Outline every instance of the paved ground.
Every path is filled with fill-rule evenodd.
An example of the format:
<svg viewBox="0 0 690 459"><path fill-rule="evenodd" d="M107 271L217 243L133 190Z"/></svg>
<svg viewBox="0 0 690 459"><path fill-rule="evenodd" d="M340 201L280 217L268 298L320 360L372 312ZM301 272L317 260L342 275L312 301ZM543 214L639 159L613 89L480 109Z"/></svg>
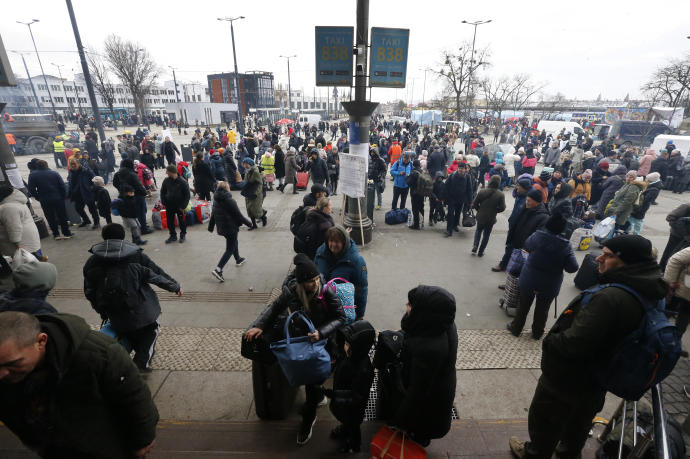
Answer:
<svg viewBox="0 0 690 459"><path fill-rule="evenodd" d="M224 249L223 239L206 231L204 224L190 228L187 244L164 245L167 233L157 232L149 236L145 252L182 284L186 294L181 298L161 293L163 327L152 374L147 380L163 418L156 457L229 457L253 452L267 458L284 446L291 453L297 412L283 423L258 422L254 412L248 362L239 356L239 336L280 286L292 256L292 237L287 229L292 210L298 206L305 193L295 196L274 191L266 197L269 225L254 232L240 232L240 253L249 261L242 267L227 266L225 284L218 283L209 273ZM361 249L369 270L369 302L366 316L378 330L398 328L409 289L421 283L441 285L456 296L458 307L456 319L460 337L456 406L459 418L448 437L431 445L432 456L467 457L487 456L506 457L508 435L515 430L524 436L527 411L539 374L539 345L526 334L516 340L503 330L508 319L497 304L503 293L496 288L505 276L489 271L502 254L507 225L507 214L500 215L484 259L470 256L472 231L464 229L451 239L442 238L442 228L426 228L419 232L409 231L404 225L386 226L382 216L391 198L392 183L388 181L383 210L375 212L376 226L372 243ZM81 315L94 325L100 320L83 297L81 270L91 245L101 240L98 232L77 229L75 239L63 241L44 240L44 250L59 270L58 285L49 301L62 311ZM669 231L664 216L687 197L662 192L658 205L651 208L643 232L662 251ZM668 411L682 421L690 411L690 405L682 393L682 383L690 383L689 363L683 360L667 383L666 396ZM308 457L324 456L333 446L323 438L333 422L327 409L321 409L314 443L294 454L307 453ZM579 291L573 286L573 275L566 275L559 300L559 312ZM0 457L10 457L18 449L5 430L0 430ZM611 414L618 401L611 396L602 415ZM365 427L369 439L379 425L369 421ZM340 216L341 196L334 197L334 214ZM24 172L28 157L19 157L18 162ZM157 171L159 183L164 173ZM272 442L262 441L269 434Z"/></svg>

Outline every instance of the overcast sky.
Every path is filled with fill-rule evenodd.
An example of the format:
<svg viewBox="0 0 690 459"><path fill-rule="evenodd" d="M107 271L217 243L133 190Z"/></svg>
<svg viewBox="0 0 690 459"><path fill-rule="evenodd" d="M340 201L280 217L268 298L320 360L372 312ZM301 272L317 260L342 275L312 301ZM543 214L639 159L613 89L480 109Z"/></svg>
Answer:
<svg viewBox="0 0 690 459"><path fill-rule="evenodd" d="M399 98L410 102L414 83L414 100L421 102L425 67L437 68L441 50L457 48L463 41L472 39L473 27L460 23L463 19L468 21L492 19L491 23L477 27L477 47L490 46L492 66L485 71L494 76L528 73L537 81L547 83L546 94L560 92L571 98L622 98L629 92L632 98L639 93L639 87L653 70L670 58L690 52L690 0L659 0L652 2L637 0L604 0L589 2L495 0L471 2L449 1L371 0L369 26L410 28L407 89L374 89L373 99L381 102ZM296 1L260 0L255 2L219 0L184 1L185 8L172 8L177 2L155 0L121 0L115 1L73 0L83 44L100 48L105 37L112 32L138 42L149 50L162 69L160 81L173 79L168 66L176 66L178 80L206 82L207 73L233 70L229 23L216 21L216 17L244 15L246 19L234 23L239 71L258 70L274 72L276 83L287 83L286 62L278 56L298 54L291 62L291 85L312 94L314 83L314 25L355 26L357 1L300 0ZM31 51L26 57L32 76L40 72L27 27L16 22L40 19L32 28L46 73L58 75L52 63L63 64L63 77L71 78L73 69L81 71L65 2L58 0L5 0L0 22L0 32L7 50ZM441 84L428 72L425 95L427 100L440 92ZM19 56L8 52L14 73L25 75ZM326 88L316 88L325 95Z"/></svg>

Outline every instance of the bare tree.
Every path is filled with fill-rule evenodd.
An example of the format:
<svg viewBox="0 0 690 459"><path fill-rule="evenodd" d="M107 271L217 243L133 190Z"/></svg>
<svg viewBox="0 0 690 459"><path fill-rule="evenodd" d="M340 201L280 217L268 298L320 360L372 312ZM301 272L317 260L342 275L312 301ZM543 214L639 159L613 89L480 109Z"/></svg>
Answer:
<svg viewBox="0 0 690 459"><path fill-rule="evenodd" d="M660 100L664 103L673 108L680 107L690 91L690 53L682 58L670 60L668 64L657 69L646 83L641 88L644 93L648 94L651 99L656 100Z"/></svg>
<svg viewBox="0 0 690 459"><path fill-rule="evenodd" d="M486 103L486 108L498 114L496 126L500 125L501 115L507 106L513 89L511 82L507 77L502 77L499 79L493 80L489 78L482 80L480 84Z"/></svg>
<svg viewBox="0 0 690 459"><path fill-rule="evenodd" d="M533 82L528 74L515 74L511 80L511 91L508 100L508 106L514 111L519 111L523 109L537 93L543 90L546 84Z"/></svg>
<svg viewBox="0 0 690 459"><path fill-rule="evenodd" d="M463 100L463 95L467 96L470 73L476 79L475 73L481 65L488 64L489 52L488 47L479 49L475 49L475 54L472 58L472 46L470 42L465 42L456 53L444 51L442 55L441 70L434 70L440 79L445 80L446 83L455 100L455 110L457 119L460 119L464 107Z"/></svg>
<svg viewBox="0 0 690 459"><path fill-rule="evenodd" d="M117 123L114 108L116 99L115 92L115 87L110 78L110 70L104 61L96 54L89 52L87 56L88 65L94 89L100 94L103 101L108 108L113 118L113 122L116 129L117 129Z"/></svg>
<svg viewBox="0 0 690 459"><path fill-rule="evenodd" d="M112 69L121 81L131 92L136 110L142 121L145 115L144 110L146 105L145 96L156 82L159 70L146 49L137 43L123 39L116 35L112 34L105 39L104 46L106 58Z"/></svg>

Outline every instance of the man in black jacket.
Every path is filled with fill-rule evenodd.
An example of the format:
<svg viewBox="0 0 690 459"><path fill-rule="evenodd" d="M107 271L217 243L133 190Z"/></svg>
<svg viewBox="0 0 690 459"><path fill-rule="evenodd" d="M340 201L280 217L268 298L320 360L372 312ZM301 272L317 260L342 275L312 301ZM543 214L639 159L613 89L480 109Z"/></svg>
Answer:
<svg viewBox="0 0 690 459"><path fill-rule="evenodd" d="M316 185L316 184L323 185L327 182L328 178L328 168L326 162L319 155L318 151L315 149L310 152L310 158L306 170L311 172L312 183Z"/></svg>
<svg viewBox="0 0 690 459"><path fill-rule="evenodd" d="M445 237L451 237L453 231L459 231L458 227L463 208L470 205L473 199L472 184L465 164L460 164L457 170L447 179L443 188L443 201L448 205L448 213L446 218L447 226Z"/></svg>
<svg viewBox="0 0 690 459"><path fill-rule="evenodd" d="M161 154L165 157L168 162L168 165L176 165L176 154L179 155L179 151L176 145L171 141L170 137L166 136L161 148Z"/></svg>
<svg viewBox="0 0 690 459"><path fill-rule="evenodd" d="M50 170L47 162L40 159L37 163L37 169L31 172L28 179L28 188L30 195L37 199L40 203L49 226L53 234L54 239L70 239L72 235L68 225L65 205L66 191L65 184L61 176L55 171ZM62 230L63 236L60 236L58 225Z"/></svg>
<svg viewBox="0 0 690 459"><path fill-rule="evenodd" d="M542 346L541 374L529 412L529 442L524 443L514 436L510 440L511 449L516 458L550 458L554 451L562 458L578 457L588 437L593 417L603 408L606 391L592 380L593 368L609 361L618 345L639 327L644 311L643 307L631 292L612 286L604 288L592 296L587 305L583 308L581 295L571 302L544 340ZM600 283L620 283L632 288L641 296L654 303L665 296L668 288L661 276L661 271L652 254L652 243L639 235L621 235L605 242L603 252L597 259L599 263Z"/></svg>
<svg viewBox="0 0 690 459"><path fill-rule="evenodd" d="M524 247L525 242L534 232L545 224L549 217L549 214L542 201L543 196L540 190L533 189L528 192L525 204L514 222L509 228L506 244L511 246L514 249L519 249Z"/></svg>
<svg viewBox="0 0 690 459"><path fill-rule="evenodd" d="M420 230L420 215L421 213L422 224L424 219L424 195L417 192L418 182L422 173L421 164L419 160L415 159L413 162L413 168L411 174L405 179L410 191L413 219L413 225L408 228L414 230Z"/></svg>
<svg viewBox="0 0 690 459"><path fill-rule="evenodd" d="M121 161L119 171L114 175L113 182L113 186L118 190L120 194L124 194L122 186L127 185L134 189L136 202L138 207L138 215L137 219L141 227L141 236L152 233L147 224L146 215L147 211L146 202L146 198L147 192L139 179L137 174L134 170L134 163L132 159L125 159Z"/></svg>
<svg viewBox="0 0 690 459"><path fill-rule="evenodd" d="M185 180L178 175L176 166L172 165L168 165L166 169L167 178L163 181L160 192L161 202L166 207L166 218L170 237L166 240L166 244L177 241L177 236L175 228L175 216L177 215L178 222L180 227L180 237L179 242L184 243L186 236L185 210L189 202L190 196L189 186Z"/></svg>
<svg viewBox="0 0 690 459"><path fill-rule="evenodd" d="M141 248L124 240L125 232L123 225L113 223L105 226L102 232L103 241L91 247L89 251L93 254L87 261L83 269L84 283L84 293L94 310L100 314L101 318L110 320L112 328L121 336L130 342L135 353L134 362L142 372L150 372L150 363L155 351L155 344L158 334L158 318L161 313L160 305L156 294L148 284L154 284L161 288L181 296L182 292L180 284L168 275L152 261L141 253Z"/></svg>
<svg viewBox="0 0 690 459"><path fill-rule="evenodd" d="M0 313L0 420L28 447L43 457L96 457L107 459L143 458L153 447L159 415L149 391L123 347L105 335L92 330L82 318L67 314L48 314L35 317L26 313L12 311Z"/></svg>

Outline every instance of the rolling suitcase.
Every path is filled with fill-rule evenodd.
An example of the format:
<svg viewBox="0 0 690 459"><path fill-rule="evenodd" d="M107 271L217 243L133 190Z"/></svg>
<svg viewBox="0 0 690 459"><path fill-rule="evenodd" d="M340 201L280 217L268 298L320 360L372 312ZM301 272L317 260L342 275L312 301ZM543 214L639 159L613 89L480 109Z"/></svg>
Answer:
<svg viewBox="0 0 690 459"><path fill-rule="evenodd" d="M500 307L504 308L506 313L510 317L514 317L519 304L519 297L520 295L518 279L520 278L507 273L503 298L499 300Z"/></svg>
<svg viewBox="0 0 690 459"><path fill-rule="evenodd" d="M595 259L601 254L598 253L594 254L586 254L580 267L575 277L574 282L576 287L581 290L584 290L598 284L598 263Z"/></svg>
<svg viewBox="0 0 690 459"><path fill-rule="evenodd" d="M46 222L44 218L37 215L33 215L33 219L35 224L36 224L39 234L40 239L43 239L49 237L50 235Z"/></svg>
<svg viewBox="0 0 690 459"><path fill-rule="evenodd" d="M256 361L252 361L252 380L255 408L255 412L260 419L269 420L278 420L285 419L288 415L294 402L299 386L295 387L291 386L278 363L267 364Z"/></svg>
<svg viewBox="0 0 690 459"><path fill-rule="evenodd" d="M308 187L307 186L309 178L309 174L306 172L298 172L297 175L297 189L304 190Z"/></svg>
<svg viewBox="0 0 690 459"><path fill-rule="evenodd" d="M67 219L71 225L78 225L82 223L82 219L76 211L75 205L73 201L66 199L65 204Z"/></svg>

